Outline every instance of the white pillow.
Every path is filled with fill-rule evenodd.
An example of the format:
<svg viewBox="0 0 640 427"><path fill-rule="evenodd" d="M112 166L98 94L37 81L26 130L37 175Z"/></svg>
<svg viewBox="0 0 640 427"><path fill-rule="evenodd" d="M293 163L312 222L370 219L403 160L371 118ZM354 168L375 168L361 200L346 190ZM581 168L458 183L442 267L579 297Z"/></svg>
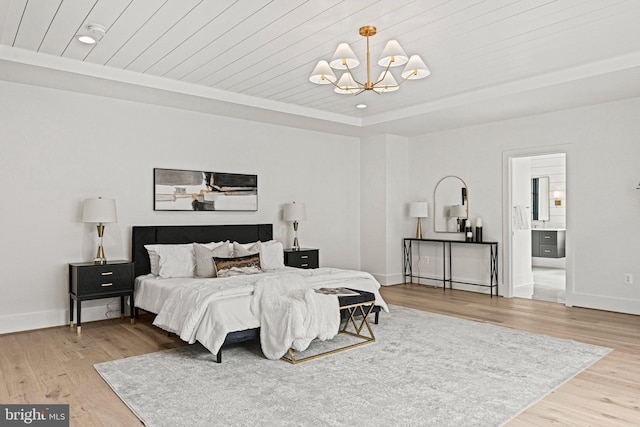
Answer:
<svg viewBox="0 0 640 427"><path fill-rule="evenodd" d="M144 246L148 253L150 262L150 272L155 275L157 276L159 273L159 257L155 247L159 246L160 245L144 245Z"/></svg>
<svg viewBox="0 0 640 427"><path fill-rule="evenodd" d="M233 256L237 257L260 253L261 270L267 270L284 269L284 255L282 243L275 240L272 240L267 242L257 242L246 244L233 243Z"/></svg>
<svg viewBox="0 0 640 427"><path fill-rule="evenodd" d="M218 242L217 246L212 243L208 244L202 244L194 243L193 246L196 264L195 271L196 277L209 278L217 277L215 268L214 266L213 257L227 258L232 256L231 248L228 241L226 242Z"/></svg>
<svg viewBox="0 0 640 427"><path fill-rule="evenodd" d="M163 278L180 277L195 277L195 257L193 249L193 244L185 244L183 245L157 245L155 249L159 257L159 276Z"/></svg>
<svg viewBox="0 0 640 427"><path fill-rule="evenodd" d="M259 242L261 267L264 270L273 270L285 268L284 261L284 251L282 243L278 241L273 240L266 242Z"/></svg>
<svg viewBox="0 0 640 427"><path fill-rule="evenodd" d="M158 248L167 247L192 247L191 243L187 244L166 244L144 245L144 246L147 251L149 255L150 263L150 272L158 277L160 269L159 265L160 259L158 252Z"/></svg>
<svg viewBox="0 0 640 427"><path fill-rule="evenodd" d="M239 257L243 256L252 255L260 252L260 242L256 242L245 244L241 244L237 242L233 242L233 257Z"/></svg>

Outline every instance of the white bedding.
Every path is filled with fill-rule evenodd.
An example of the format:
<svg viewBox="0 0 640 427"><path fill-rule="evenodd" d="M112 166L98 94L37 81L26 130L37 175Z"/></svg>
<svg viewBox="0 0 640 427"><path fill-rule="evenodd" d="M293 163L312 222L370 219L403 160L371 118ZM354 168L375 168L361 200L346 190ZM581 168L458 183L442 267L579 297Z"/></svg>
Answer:
<svg viewBox="0 0 640 427"><path fill-rule="evenodd" d="M380 285L369 273L332 268L303 269L287 268L258 274L206 279L198 278L177 278L163 279L150 274L136 278L135 285L135 307L158 314L153 324L178 335L184 340L190 343L198 341L214 354L221 348L227 333L260 327L260 320L251 312L251 303L254 287L257 281L264 277L284 275L301 275L310 288L333 287L347 287L374 293L376 297L376 304L388 313L388 308L378 291Z"/></svg>

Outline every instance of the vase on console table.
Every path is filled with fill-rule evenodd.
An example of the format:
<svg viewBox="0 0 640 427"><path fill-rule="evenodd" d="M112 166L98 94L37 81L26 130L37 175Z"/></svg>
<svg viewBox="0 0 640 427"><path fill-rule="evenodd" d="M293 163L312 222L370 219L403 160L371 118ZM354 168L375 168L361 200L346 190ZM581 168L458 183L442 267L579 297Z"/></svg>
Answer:
<svg viewBox="0 0 640 427"><path fill-rule="evenodd" d="M475 230L475 242L482 242L483 240L482 234L483 232L482 219L478 217Z"/></svg>
<svg viewBox="0 0 640 427"><path fill-rule="evenodd" d="M465 241L468 242L473 242L473 234L470 220L467 219L465 222L465 226L464 230L465 236Z"/></svg>

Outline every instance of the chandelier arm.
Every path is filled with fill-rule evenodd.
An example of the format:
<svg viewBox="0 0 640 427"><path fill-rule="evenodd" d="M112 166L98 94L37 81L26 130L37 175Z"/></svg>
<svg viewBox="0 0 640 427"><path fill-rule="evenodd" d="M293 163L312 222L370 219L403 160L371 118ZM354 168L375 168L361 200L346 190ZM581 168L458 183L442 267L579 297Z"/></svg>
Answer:
<svg viewBox="0 0 640 427"><path fill-rule="evenodd" d="M342 89L339 85L335 83L335 82L328 79L324 78L326 80L330 83L337 88Z"/></svg>
<svg viewBox="0 0 640 427"><path fill-rule="evenodd" d="M384 73L380 79L371 85L374 87L379 83L384 80L386 76L389 71L391 64L394 61L390 61L384 72ZM391 86L394 87L396 86Z"/></svg>
<svg viewBox="0 0 640 427"><path fill-rule="evenodd" d="M410 76L414 75L416 73L411 73L413 74L409 74L407 77L403 78L400 82L398 82L396 86L398 87L403 83L408 80Z"/></svg>
<svg viewBox="0 0 640 427"><path fill-rule="evenodd" d="M345 64L345 66L347 70L351 76L352 80L357 84L362 87L365 87L365 85L359 81L355 79L355 78L348 64Z"/></svg>
<svg viewBox="0 0 640 427"><path fill-rule="evenodd" d="M345 89L339 86L339 85L332 81L328 79L325 79L328 81L335 87L339 89L343 90ZM365 89L361 89L356 93L353 95L357 95L363 92L364 90Z"/></svg>

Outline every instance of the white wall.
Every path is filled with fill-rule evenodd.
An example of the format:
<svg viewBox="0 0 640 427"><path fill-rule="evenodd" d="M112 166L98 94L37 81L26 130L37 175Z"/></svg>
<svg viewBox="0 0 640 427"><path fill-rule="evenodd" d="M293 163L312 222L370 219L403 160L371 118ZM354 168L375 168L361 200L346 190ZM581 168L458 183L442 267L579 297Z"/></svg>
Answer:
<svg viewBox="0 0 640 427"><path fill-rule="evenodd" d="M640 179L638 164L640 156L640 97L627 100L424 135L410 139L409 146L410 193L423 188L434 188L438 180L446 175L458 175L466 181L469 187L470 217L483 217L484 240L499 240L501 247L501 264L500 281L503 281L502 233L503 215L503 184L506 174L502 164L503 153L512 150L538 149L560 145L570 145L571 149L567 157L567 235L567 250L573 258L573 281L574 285L572 301L574 305L640 314L640 265L637 260L640 249L640 191L635 189ZM634 285L628 285L623 282L624 273L632 273L635 277ZM460 274L473 274L470 268ZM484 277L485 272L479 271L474 274ZM430 232L430 236L443 236Z"/></svg>
<svg viewBox="0 0 640 427"><path fill-rule="evenodd" d="M402 281L402 238L407 236L405 217L408 213L407 206L410 201L408 195L408 172L407 168L408 142L406 138L390 135L381 135L363 139L361 146L361 251L362 269L371 272L381 284L396 284Z"/></svg>
<svg viewBox="0 0 640 427"><path fill-rule="evenodd" d="M0 82L0 121L2 152L0 159L0 176L3 186L3 200L0 211L3 228L0 258L2 262L2 278L0 282L0 333L63 324L68 320L67 263L93 260L97 245L95 227L81 222L82 203L85 198L100 196L117 199L118 223L106 225L105 252L108 259L130 259L130 226L139 225L258 223L274 223L274 237L291 246L292 226L282 221L282 204L292 201L306 202L308 220L300 223L299 236L302 246L319 248L321 266L360 268L360 143L358 139L240 120L229 119L174 109L4 82ZM259 208L257 212L153 212L153 167L258 174ZM83 320L104 318L108 299L83 303Z"/></svg>

